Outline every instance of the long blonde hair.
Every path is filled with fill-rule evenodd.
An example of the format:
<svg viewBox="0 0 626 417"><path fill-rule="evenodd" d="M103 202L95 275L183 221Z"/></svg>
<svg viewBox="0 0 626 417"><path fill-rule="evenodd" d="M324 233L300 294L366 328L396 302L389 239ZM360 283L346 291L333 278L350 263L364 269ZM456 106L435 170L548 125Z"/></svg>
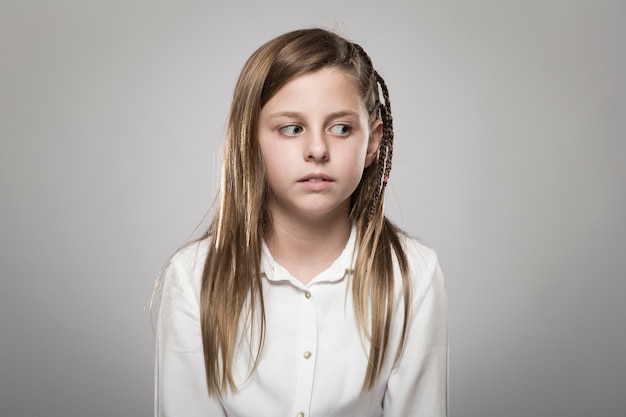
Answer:
<svg viewBox="0 0 626 417"><path fill-rule="evenodd" d="M357 250L352 285L356 317L361 330L370 342L368 366L362 389L370 389L379 375L386 357L394 300L393 255L397 259L402 275L404 302L404 319L400 346L404 346L410 296L407 260L396 229L384 215L384 192L391 167L393 132L390 104L386 85L373 67L370 59L361 47L323 29L306 29L286 33L264 44L246 62L235 87L224 146L218 207L204 237L211 240L202 278L200 313L208 392L215 394L237 389L233 376L233 362L238 326L243 318L247 326L257 326L259 340L253 371L259 359L265 334L265 314L260 266L262 241L271 227L271 218L267 206L268 191L263 161L260 154L257 133L260 111L281 87L298 76L328 67L340 69L353 78L372 122L379 117L383 123L383 133L376 160L365 170L359 185L352 196L350 217L357 230ZM379 87L385 103L380 101Z"/></svg>

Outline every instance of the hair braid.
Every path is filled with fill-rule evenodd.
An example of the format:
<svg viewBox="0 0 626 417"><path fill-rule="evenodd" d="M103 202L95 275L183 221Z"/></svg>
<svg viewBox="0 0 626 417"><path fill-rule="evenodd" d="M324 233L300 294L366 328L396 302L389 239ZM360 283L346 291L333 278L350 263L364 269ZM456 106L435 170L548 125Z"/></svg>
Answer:
<svg viewBox="0 0 626 417"><path fill-rule="evenodd" d="M365 171L360 188L355 193L354 219L358 219L359 228L357 237L363 245L363 249L359 251L355 264L355 280L353 284L353 294L355 301L355 311L360 322L364 323L369 316L370 327L364 330L370 337L369 362L363 389L371 389L374 385L374 381L380 373L387 354L386 347L390 339L391 320L394 300L394 275L392 269L394 253L401 271L404 303L404 319L400 341L400 348L396 354L396 361L400 356L406 339L411 295L407 260L398 235L398 229L384 216L384 194L392 165L394 131L388 87L384 80L374 68L371 60L363 48L356 44L352 44L355 51L355 67L359 68L359 77L361 84L362 98L366 102L371 124L378 118L382 123L382 133L375 161Z"/></svg>
<svg viewBox="0 0 626 417"><path fill-rule="evenodd" d="M370 57L360 45L354 43L352 44L371 72L371 82L375 84L374 89L378 98L379 94L379 86L384 102L383 104L377 99L374 111L381 118L383 125L383 130L378 152L377 175L374 177L372 186L373 190L372 198L367 217L367 222L370 222L377 212L380 212L383 194L389 178L393 153L393 140L394 136L393 127L393 121L388 89L384 80L374 68Z"/></svg>
<svg viewBox="0 0 626 417"><path fill-rule="evenodd" d="M384 167L381 187L385 187L390 173L392 164L394 131L393 133L393 119L392 115L388 89L384 80L376 71L375 73L377 82L380 86L384 100L384 106L380 107L381 113L381 118L383 122L383 137L381 141L381 146L384 151ZM382 152L379 156L379 160L383 154Z"/></svg>

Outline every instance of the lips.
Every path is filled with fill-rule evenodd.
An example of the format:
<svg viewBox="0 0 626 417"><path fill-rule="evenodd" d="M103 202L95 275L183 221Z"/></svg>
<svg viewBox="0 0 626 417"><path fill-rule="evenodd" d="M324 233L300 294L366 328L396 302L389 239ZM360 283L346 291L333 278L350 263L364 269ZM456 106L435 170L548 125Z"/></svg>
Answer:
<svg viewBox="0 0 626 417"><path fill-rule="evenodd" d="M311 173L299 179L298 182L312 182L310 183L329 181L327 182L334 181L330 176L320 173Z"/></svg>

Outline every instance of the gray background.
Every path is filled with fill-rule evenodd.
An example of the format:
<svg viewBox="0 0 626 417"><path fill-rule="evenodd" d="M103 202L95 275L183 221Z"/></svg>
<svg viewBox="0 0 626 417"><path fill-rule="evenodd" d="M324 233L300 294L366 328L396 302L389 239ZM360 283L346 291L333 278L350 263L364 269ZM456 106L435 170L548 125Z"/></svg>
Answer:
<svg viewBox="0 0 626 417"><path fill-rule="evenodd" d="M626 416L626 252L626 3L619 1L346 1L275 1L223 4L195 1L53 1L3 0L0 6L0 356L0 416L149 416L152 412L153 335L147 307L155 277L163 261L188 238L214 199L218 156L234 81L244 61L259 44L282 32L304 26L324 26L362 43L389 84L396 125L395 163L387 198L389 216L438 251L446 275L450 306L452 415L462 417L583 416Z"/></svg>

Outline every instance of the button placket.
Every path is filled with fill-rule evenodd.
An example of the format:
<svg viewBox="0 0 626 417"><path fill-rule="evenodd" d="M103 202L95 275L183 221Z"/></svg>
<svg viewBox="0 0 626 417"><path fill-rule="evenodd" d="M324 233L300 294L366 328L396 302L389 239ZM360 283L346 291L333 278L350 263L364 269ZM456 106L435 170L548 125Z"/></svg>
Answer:
<svg viewBox="0 0 626 417"><path fill-rule="evenodd" d="M295 400L294 405L295 409L294 415L297 417L303 417L307 415L310 409L310 405L312 390L315 367L316 362L314 357L317 346L317 321L316 308L313 296L310 291L304 291L301 301L301 325L299 339L299 344L301 351L302 358L297 364L297 370L298 374Z"/></svg>

